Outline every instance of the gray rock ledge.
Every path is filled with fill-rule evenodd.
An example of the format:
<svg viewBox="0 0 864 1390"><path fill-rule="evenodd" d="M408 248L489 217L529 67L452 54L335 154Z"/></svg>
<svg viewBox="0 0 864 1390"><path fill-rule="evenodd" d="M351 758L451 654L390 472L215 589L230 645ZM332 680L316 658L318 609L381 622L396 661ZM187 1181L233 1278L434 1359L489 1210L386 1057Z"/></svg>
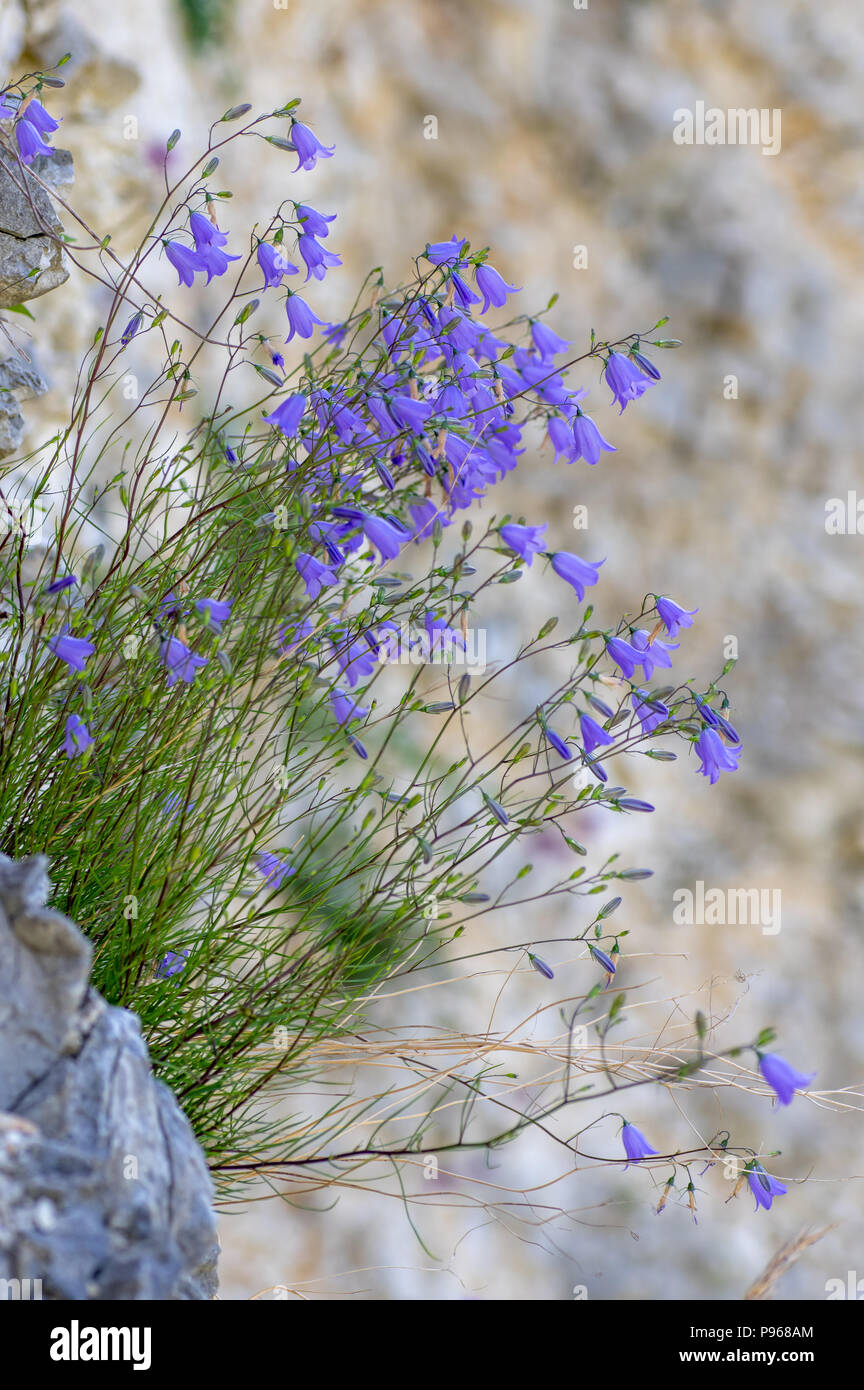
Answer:
<svg viewBox="0 0 864 1390"><path fill-rule="evenodd" d="M90 985L91 945L70 920L45 906L48 894L47 861L41 854L17 862L0 854L0 1297L40 1297L52 1300L204 1300L215 1296L218 1248L209 1175L204 1157L171 1091L154 1077L136 1016L107 1003Z"/></svg>

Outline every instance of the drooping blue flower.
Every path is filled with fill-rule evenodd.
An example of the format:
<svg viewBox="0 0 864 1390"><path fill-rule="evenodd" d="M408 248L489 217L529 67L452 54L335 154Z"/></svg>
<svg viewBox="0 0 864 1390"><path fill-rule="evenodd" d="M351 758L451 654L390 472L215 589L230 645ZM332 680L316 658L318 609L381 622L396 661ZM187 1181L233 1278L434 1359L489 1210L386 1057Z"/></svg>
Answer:
<svg viewBox="0 0 864 1390"><path fill-rule="evenodd" d="M651 380L642 374L629 358L618 352L613 351L609 355L605 367L605 378L622 413L629 402L638 399L653 384Z"/></svg>
<svg viewBox="0 0 864 1390"><path fill-rule="evenodd" d="M740 748L728 748L714 728L704 728L695 743L695 748L701 764L697 772L708 777L711 785L715 784L722 771L738 770L738 761L741 752Z"/></svg>
<svg viewBox="0 0 864 1390"><path fill-rule="evenodd" d="M756 1202L756 1212L761 1207L767 1210L771 1208L773 1200L776 1196L785 1195L788 1190L784 1185L767 1173L759 1162L754 1159L747 1164L746 1173L751 1192Z"/></svg>
<svg viewBox="0 0 864 1390"><path fill-rule="evenodd" d="M562 454L570 465L579 457L573 435L572 422L557 415L550 415L547 420L547 433L553 446L555 462Z"/></svg>
<svg viewBox="0 0 864 1390"><path fill-rule="evenodd" d="M382 315L381 335L390 355L395 362L404 351L414 337L414 331L401 317L385 310Z"/></svg>
<svg viewBox="0 0 864 1390"><path fill-rule="evenodd" d="M568 552L557 552L551 556L551 564L555 573L573 587L580 601L584 601L585 589L597 583L599 578L599 568L605 563L605 559L594 563L586 562L576 555Z"/></svg>
<svg viewBox="0 0 864 1390"><path fill-rule="evenodd" d="M301 234L298 239L298 249L303 260L307 267L306 281L312 276L320 281L324 279L327 269L342 265L342 260L340 256L326 249L310 234Z"/></svg>
<svg viewBox="0 0 864 1390"><path fill-rule="evenodd" d="M290 138L298 157L298 163L295 167L294 173L301 169L312 170L316 165L318 158L331 158L336 146L326 147L320 142L308 126L295 120L292 124Z"/></svg>
<svg viewBox="0 0 864 1390"><path fill-rule="evenodd" d="M641 723L643 735L648 736L670 716L668 706L648 695L645 691L631 694L631 701L633 708Z"/></svg>
<svg viewBox="0 0 864 1390"><path fill-rule="evenodd" d="M21 118L16 122L15 131L21 162L26 165L30 165L35 157L40 156L52 157L55 152L52 147L44 143L38 130L27 118Z"/></svg>
<svg viewBox="0 0 864 1390"><path fill-rule="evenodd" d="M286 653L290 651L312 634L314 627L312 620L307 618L298 623L287 623L280 626L277 633L277 639L280 650Z"/></svg>
<svg viewBox="0 0 864 1390"><path fill-rule="evenodd" d="M435 414L442 414L460 418L466 415L468 411L468 403L463 393L454 382L448 382L442 388L435 400Z"/></svg>
<svg viewBox="0 0 864 1390"><path fill-rule="evenodd" d="M337 632L333 640L334 656L339 669L340 677L344 678L352 688L375 671L378 665L378 645L372 633L365 633L363 641L347 639L344 632Z"/></svg>
<svg viewBox="0 0 864 1390"><path fill-rule="evenodd" d="M466 315L457 308L443 305L438 315L441 332L441 349L453 366L452 356L455 353L471 353L475 348L478 337L478 326Z"/></svg>
<svg viewBox="0 0 864 1390"><path fill-rule="evenodd" d="M575 447L575 459L581 457L590 465L596 465L603 451L616 452L616 447L611 445L601 434L593 420L578 409L572 423L572 430Z"/></svg>
<svg viewBox="0 0 864 1390"><path fill-rule="evenodd" d="M95 651L95 646L86 639L75 638L69 634L68 629L64 628L62 632L48 641L48 645L55 656L62 660L72 669L81 673L85 668L86 662Z"/></svg>
<svg viewBox="0 0 864 1390"><path fill-rule="evenodd" d="M485 314L492 305L499 308L505 306L508 294L518 292L519 288L506 283L498 271L488 264L481 264L475 270L475 280L478 288L483 297L483 304L481 312Z"/></svg>
<svg viewBox="0 0 864 1390"><path fill-rule="evenodd" d="M8 90L0 93L0 121L5 121L12 118L16 114L18 107L17 100L13 98L11 93Z"/></svg>
<svg viewBox="0 0 864 1390"><path fill-rule="evenodd" d="M628 1121L625 1121L621 1133L622 1141L628 1161L625 1165L625 1170L632 1163L638 1162L649 1156L657 1154L657 1150L652 1147L640 1131Z"/></svg>
<svg viewBox="0 0 864 1390"><path fill-rule="evenodd" d="M475 380L468 389L471 406L476 416L482 417L480 421L496 427L494 432L487 434L487 448L501 442L506 447L510 438L519 432L519 426L509 430L505 428L507 421L507 413L503 404L498 401L488 386Z"/></svg>
<svg viewBox="0 0 864 1390"><path fill-rule="evenodd" d="M395 437L399 432L399 428L389 410L385 398L375 395L369 395L366 399L366 404L369 411L379 428L379 432L387 439Z"/></svg>
<svg viewBox="0 0 864 1390"><path fill-rule="evenodd" d="M339 725L344 725L355 720L365 718L369 713L369 707L362 707L354 701L352 697L339 689L335 689L329 694L333 712Z"/></svg>
<svg viewBox="0 0 864 1390"><path fill-rule="evenodd" d="M548 528L548 523L537 526L520 525L515 523L508 523L501 527L499 532L501 539L508 548L514 551L530 566L533 562L533 556L543 550L545 533Z"/></svg>
<svg viewBox="0 0 864 1390"><path fill-rule="evenodd" d="M24 117L41 135L49 135L59 129L60 121L52 117L38 99L33 97L27 107Z"/></svg>
<svg viewBox="0 0 864 1390"><path fill-rule="evenodd" d="M188 615L188 610L181 610L181 602L174 593L170 592L166 597L161 600L157 606L157 619L176 622Z"/></svg>
<svg viewBox="0 0 864 1390"><path fill-rule="evenodd" d="M670 599L661 597L656 600L657 613L663 623L668 635L672 638L676 636L680 627L692 627L692 616L699 611L698 608L694 610L686 610Z"/></svg>
<svg viewBox="0 0 864 1390"><path fill-rule="evenodd" d="M297 293L289 292L285 302L285 307L290 329L286 342L290 342L296 334L307 340L311 336L315 326L324 326L324 321L317 317L308 304Z"/></svg>
<svg viewBox="0 0 864 1390"><path fill-rule="evenodd" d="M90 735L86 726L77 714L68 715L65 725L64 748L67 759L73 759L84 753L95 741Z"/></svg>
<svg viewBox="0 0 864 1390"><path fill-rule="evenodd" d="M606 650L615 663L621 670L626 679L631 679L637 666L642 664L643 654L624 639L616 637L608 640L606 646Z"/></svg>
<svg viewBox="0 0 864 1390"><path fill-rule="evenodd" d="M432 536L433 531L436 521L441 521L442 527L450 524L450 518L435 503L431 498L423 498L409 504L408 508L414 528L413 533L415 543Z"/></svg>
<svg viewBox="0 0 864 1390"><path fill-rule="evenodd" d="M764 1079L774 1091L780 1104L786 1106L792 1103L796 1090L805 1090L815 1078L816 1073L805 1074L795 1069L783 1058L776 1054L766 1053L758 1053L760 1071Z"/></svg>
<svg viewBox="0 0 864 1390"><path fill-rule="evenodd" d="M308 205L304 204L296 204L295 208L297 216L302 225L304 233L308 233L315 237L322 237L326 238L329 234L329 224L336 219L337 214L325 215Z"/></svg>
<svg viewBox="0 0 864 1390"><path fill-rule="evenodd" d="M358 412L352 409L342 399L331 399L330 395L324 396L320 392L316 394L316 408L321 425L326 430L332 425L341 440L346 443L351 443L356 440L365 442L369 437L366 423Z"/></svg>
<svg viewBox="0 0 864 1390"><path fill-rule="evenodd" d="M203 615L209 627L216 633L221 632L222 624L230 618L233 600L220 601L212 598L203 598L195 602L194 606L197 611Z"/></svg>
<svg viewBox="0 0 864 1390"><path fill-rule="evenodd" d="M76 575L72 574L54 580L45 587L43 592L47 595L49 594L53 595L77 584L77 580Z"/></svg>
<svg viewBox="0 0 864 1390"><path fill-rule="evenodd" d="M382 562L396 558L410 537L409 533L404 532L391 521L379 516L364 511L357 515L367 540L379 551Z"/></svg>
<svg viewBox="0 0 864 1390"><path fill-rule="evenodd" d="M427 402L416 399L406 394L398 394L390 397L388 401L388 407L393 418L402 429L408 429L418 435L423 435L425 423L432 411L431 405Z"/></svg>
<svg viewBox="0 0 864 1390"><path fill-rule="evenodd" d="M345 553L336 542L341 540L351 527L341 527L336 523L321 521L311 522L309 529L309 535L315 540L322 542L327 550L330 564L337 568L345 563ZM345 542L344 550L352 550L357 548L359 543Z"/></svg>
<svg viewBox="0 0 864 1390"><path fill-rule="evenodd" d="M457 303L464 309L470 309L471 305L480 303L480 297L473 292L456 269L451 271L450 280L454 290Z"/></svg>
<svg viewBox="0 0 864 1390"><path fill-rule="evenodd" d="M582 743L586 754L590 756L597 747L612 745L614 741L614 737L589 715L580 712L579 718Z"/></svg>
<svg viewBox="0 0 864 1390"><path fill-rule="evenodd" d="M430 661L441 660L446 662L452 654L454 647L466 648L466 640L460 632L450 626L445 619L435 612L427 610L424 619L424 626Z"/></svg>
<svg viewBox="0 0 864 1390"><path fill-rule="evenodd" d="M170 951L165 954L156 969L155 974L157 978L168 979L179 974L185 968L190 952L190 948L186 948L177 953Z"/></svg>
<svg viewBox="0 0 864 1390"><path fill-rule="evenodd" d="M741 740L733 726L723 717L697 696L695 701L701 716L705 722L725 734L729 741L735 744L740 744Z"/></svg>
<svg viewBox="0 0 864 1390"><path fill-rule="evenodd" d="M324 586L333 586L337 584L338 580L331 568L308 553L300 552L295 559L295 566L305 586L307 595L311 599L317 598Z"/></svg>
<svg viewBox="0 0 864 1390"><path fill-rule="evenodd" d="M646 681L650 679L655 667L671 668L672 660L669 651L676 650L679 644L667 644L656 637L651 642L649 633L643 629L637 629L632 633L631 640L632 646L641 653L640 659Z"/></svg>
<svg viewBox="0 0 864 1390"><path fill-rule="evenodd" d="M267 851L256 854L256 866L268 887L275 891L280 889L285 879L296 873L296 867L287 862L282 854Z"/></svg>
<svg viewBox="0 0 864 1390"><path fill-rule="evenodd" d="M481 323L477 325L478 331L476 335L474 355L478 358L484 357L491 362L496 362L502 352L506 351L509 345L506 341L496 336L485 325Z"/></svg>
<svg viewBox="0 0 864 1390"><path fill-rule="evenodd" d="M167 258L178 274L178 283L189 287L193 287L195 274L199 271L203 271L205 267L199 254L181 242L163 240L163 245Z"/></svg>
<svg viewBox="0 0 864 1390"><path fill-rule="evenodd" d="M271 288L278 287L285 275L299 274L298 267L289 262L280 251L262 240L257 246L256 255L260 267L264 275L264 288Z"/></svg>
<svg viewBox="0 0 864 1390"><path fill-rule="evenodd" d="M307 405L307 397L300 392L285 399L268 415L264 417L265 421L272 424L282 432L287 438L296 434Z"/></svg>
<svg viewBox="0 0 864 1390"><path fill-rule="evenodd" d="M561 375L550 371L550 367L531 354L518 349L513 356L522 378L521 391L528 387L533 388L547 403L567 409L573 405L574 395L567 388Z"/></svg>
<svg viewBox="0 0 864 1390"><path fill-rule="evenodd" d="M349 326L347 323L337 323L325 323L322 337L334 347L339 348L347 335Z"/></svg>
<svg viewBox="0 0 864 1390"><path fill-rule="evenodd" d="M467 241L454 235L449 241L427 244L424 255L433 265L451 264L460 260L463 250L468 245Z"/></svg>
<svg viewBox="0 0 864 1390"><path fill-rule="evenodd" d="M208 244L196 248L196 253L199 257L202 269L207 273L207 284L211 282L212 278L221 276L228 268L229 263L241 259L238 255L230 255L219 246L215 244Z"/></svg>
<svg viewBox="0 0 864 1390"><path fill-rule="evenodd" d="M569 342L558 335L546 324L541 321L531 321L531 337L537 353L544 362L551 362L555 355L565 352L569 346Z"/></svg>
<svg viewBox="0 0 864 1390"><path fill-rule="evenodd" d="M193 210L189 217L189 226L193 236L196 250L200 251L207 247L223 247L227 242L227 237L210 218L199 212Z"/></svg>
<svg viewBox="0 0 864 1390"><path fill-rule="evenodd" d="M159 659L168 671L167 685L172 688L179 680L189 684L193 683L197 670L207 664L208 659L195 654L189 647L178 638L172 636L162 643Z"/></svg>

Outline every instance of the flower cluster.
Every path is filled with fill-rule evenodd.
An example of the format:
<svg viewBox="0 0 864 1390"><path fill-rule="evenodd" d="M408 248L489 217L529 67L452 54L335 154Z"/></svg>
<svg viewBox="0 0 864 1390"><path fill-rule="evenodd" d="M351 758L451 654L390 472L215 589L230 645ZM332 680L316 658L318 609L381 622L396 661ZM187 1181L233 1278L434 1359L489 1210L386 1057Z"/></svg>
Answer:
<svg viewBox="0 0 864 1390"><path fill-rule="evenodd" d="M220 231L213 217L209 217L198 211L192 211L189 216L189 229L193 242L193 247L176 240L164 238L162 242L167 258L178 274L178 283L192 287L197 273L206 274L208 285L215 276L222 276L228 269L230 263L241 258L229 254L223 249L227 242L227 235ZM128 338L135 335L130 322L124 334Z"/></svg>
<svg viewBox="0 0 864 1390"><path fill-rule="evenodd" d="M774 1092L780 1105L789 1106L797 1090L805 1090L814 1079L814 1074L804 1074L793 1067L781 1056L765 1052L757 1045L755 1049L761 1074ZM744 1165L736 1192L745 1178L756 1201L756 1212L761 1207L767 1210L771 1208L774 1198L788 1193L787 1187L767 1173L755 1155ZM639 1130L625 1119L621 1136L627 1160L625 1166L658 1155ZM658 1213L664 1209L669 1191L674 1183L674 1172L658 1207ZM725 1155L731 1154L727 1134L721 1147ZM695 1202L691 1200L691 1210L695 1211Z"/></svg>
<svg viewBox="0 0 864 1390"><path fill-rule="evenodd" d="M652 803L613 782L612 765L634 768L632 753L671 762L682 745L711 783L737 767L742 747L719 682L666 684L697 610L654 594L630 620L599 626L587 593L599 589L607 558L559 549L555 523L508 513L526 461L548 438L555 460L616 467L617 451L580 375L593 365L620 413L662 383L653 352L678 345L649 329L575 353L542 313L518 312L518 287L462 236L427 243L410 282L389 290L376 273L341 321L328 324L314 309L316 286L342 264L329 242L335 215L287 198L268 224L249 229L248 254L232 253L217 220L211 156L186 185L169 188L165 214L127 268L104 269L111 307L84 380L101 386L76 395L68 438L69 486L40 579L25 598L18 554L0 553L14 629L0 676L27 704L2 750L6 817L52 847L63 909L89 922L107 995L140 1011L156 1062L227 1169L239 1165L237 1116L258 1101L261 1050L276 1027L292 1039L274 1073L306 1067L313 1043L333 1036L391 973L437 964L472 916L503 906L604 903L589 921L566 929L586 985L572 1018L596 1005L600 1032L626 1013L627 931L609 923L624 901L608 886L651 876L608 859L590 870L575 830L582 813L651 814ZM184 288L226 294L219 344L228 362L212 409L194 417L196 355L176 337L154 393L142 395L123 466L103 492L119 532L107 560L102 547L82 557L77 519L93 511L75 438L98 439L117 362L144 352L162 323L186 333L189 316L147 289L148 256L161 248ZM476 671L471 633L493 591L526 580L553 596L558 611L507 660ZM299 183L334 151L296 118L294 101L272 115L291 124L269 143L295 154ZM521 858L524 837L542 834L567 862L532 894L512 896L535 867ZM783 1105L810 1082L758 1040L759 1070ZM22 160L47 129L34 96L0 107L0 120L15 117ZM625 1165L692 1162L658 1150L622 1115ZM556 979L556 944L538 954L534 934L517 946L539 991ZM576 1095L566 1072L562 1105L607 1095L608 1057ZM489 693L505 692L517 711L512 729L489 731ZM753 1157L747 1176L760 1206L782 1190ZM249 1143L252 1172L280 1142L265 1125ZM53 749L47 794L26 731ZM665 1075L668 1052L631 1083ZM253 117L238 136L257 139L264 117ZM403 1150L422 1153L420 1125ZM515 1129L536 1123L533 1107Z"/></svg>
<svg viewBox="0 0 864 1390"><path fill-rule="evenodd" d="M0 95L0 122L14 120L14 131L21 164L29 166L37 156L52 157L56 151L45 140L59 128L60 122L51 116L37 96L32 94L28 100L22 92L8 89Z"/></svg>

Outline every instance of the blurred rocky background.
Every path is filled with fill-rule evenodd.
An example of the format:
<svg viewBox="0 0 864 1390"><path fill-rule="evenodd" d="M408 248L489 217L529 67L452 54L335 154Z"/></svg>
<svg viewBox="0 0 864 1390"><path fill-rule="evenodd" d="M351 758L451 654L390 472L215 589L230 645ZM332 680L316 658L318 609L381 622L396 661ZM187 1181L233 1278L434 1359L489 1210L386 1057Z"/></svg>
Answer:
<svg viewBox="0 0 864 1390"><path fill-rule="evenodd" d="M686 761L669 768L634 758L628 785L657 805L655 817L603 819L580 834L594 856L614 847L656 876L625 891L634 959L626 982L669 997L665 1015L683 1027L697 1007L732 1016L717 1036L722 1046L776 1023L781 1053L817 1076L824 1098L772 1113L767 1098L642 1095L629 1117L669 1147L728 1126L755 1148L783 1150L771 1169L789 1181L789 1195L759 1214L714 1171L699 1182L699 1225L679 1202L655 1217L648 1177L628 1171L575 1174L543 1199L529 1228L505 1205L484 1211L428 1206L418 1222L434 1259L417 1244L398 1201L363 1191L309 1200L310 1212L275 1199L234 1209L223 1220L222 1297L247 1298L276 1284L309 1296L568 1299L577 1285L595 1298L741 1298L779 1246L807 1226L835 1228L803 1256L775 1292L790 1299L823 1299L826 1280L864 1269L862 1101L835 1093L864 1082L862 722L862 535L828 533L825 504L859 488L864 318L864 207L861 130L864 36L853 0L604 0L488 0L234 0L153 0L145 8L98 1L1 0L0 61L6 74L46 65L71 51L66 90L49 103L65 120L55 142L75 152L75 207L122 250L158 197L165 140L175 126L193 150L225 107L246 100L262 111L301 95L303 116L337 153L298 185L270 150L225 162L234 197L221 222L239 236L287 195L339 214L329 242L346 261L313 296L319 314L336 318L371 264L395 283L429 239L468 236L522 292L523 311L561 295L549 322L581 350L592 327L603 337L648 329L664 314L682 349L654 354L665 379L619 419L593 369L585 375L589 409L617 449L596 468L554 466L546 449L524 457L506 502L532 522L549 521L553 545L607 561L596 595L602 621L639 608L644 592L665 593L700 613L676 656L676 675L708 682L734 641L741 661L726 683L745 750L740 772L711 789ZM23 406L31 446L62 419L78 359L99 317L101 291L77 271L63 288L31 304L31 358L50 389ZM771 936L756 926L674 926L672 892L702 880L707 886L782 890L782 930ZM675 143L675 112L697 106L780 111L782 146ZM560 1171L560 1158L536 1139L500 1151L493 1170L464 1161L458 1173L488 1183L491 1203ZM492 619L532 633L551 607L550 586L536 567ZM446 1024L482 1033L501 978L465 984L447 1004ZM528 910L485 930L484 942L564 931L566 919ZM530 972L516 979L511 1014L494 1017L493 1031L549 1002L548 986ZM549 947L562 993L584 987L585 969ZM591 1152L618 1153L613 1126L592 1131ZM588 530L571 529L576 505L588 506Z"/></svg>

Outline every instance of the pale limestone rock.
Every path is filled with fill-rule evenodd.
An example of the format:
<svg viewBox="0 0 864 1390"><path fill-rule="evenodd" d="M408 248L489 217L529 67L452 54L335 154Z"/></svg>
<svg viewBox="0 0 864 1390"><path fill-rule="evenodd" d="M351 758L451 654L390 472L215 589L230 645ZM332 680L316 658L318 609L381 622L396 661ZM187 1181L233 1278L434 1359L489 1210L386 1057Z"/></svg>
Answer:
<svg viewBox="0 0 864 1390"><path fill-rule="evenodd" d="M62 229L48 195L28 172L21 169L8 147L0 144L0 308L7 308L41 296L65 282L69 276L67 260L59 237Z"/></svg>
<svg viewBox="0 0 864 1390"><path fill-rule="evenodd" d="M44 906L49 888L43 856L14 861L0 855L0 1280L40 1280L42 1298L78 1300L202 1300L215 1294L217 1245L211 1204L212 1192L205 1160L171 1091L153 1077L136 1016L110 1005L89 986L91 946L70 920Z"/></svg>
<svg viewBox="0 0 864 1390"><path fill-rule="evenodd" d="M19 449L22 441L24 429L24 418L19 407L19 402L32 399L44 393L48 388L44 379L35 367L24 356L12 354L0 363L0 458L6 457Z"/></svg>

